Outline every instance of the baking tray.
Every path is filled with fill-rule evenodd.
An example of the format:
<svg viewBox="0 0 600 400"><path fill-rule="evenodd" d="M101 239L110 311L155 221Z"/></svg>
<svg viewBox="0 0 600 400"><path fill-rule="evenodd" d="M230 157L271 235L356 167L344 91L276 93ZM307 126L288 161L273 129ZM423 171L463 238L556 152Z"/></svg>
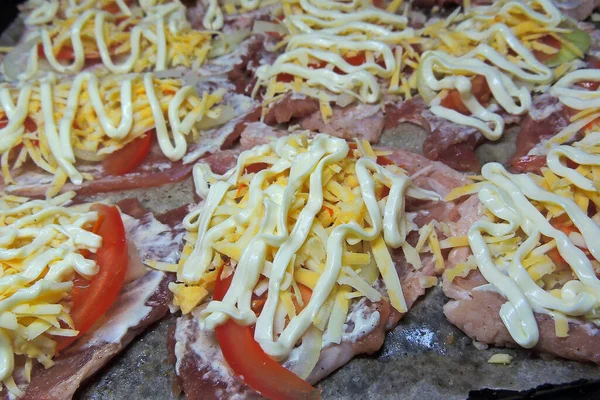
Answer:
<svg viewBox="0 0 600 400"><path fill-rule="evenodd" d="M447 300L439 287L435 287L424 296L393 331L388 334L382 349L374 355L358 357L316 386L323 390L323 399L525 399L569 399L575 397L582 399L600 398L600 380L596 380L599 370L596 365L562 360L545 360L522 349L476 348L472 341L445 319L442 312L443 305ZM172 390L174 367L168 360L166 341L169 328L174 325L176 317L169 315L142 334L107 366L81 388L74 398L103 400L118 399L175 399ZM96 197L115 201L130 197L137 197L145 207L158 213L193 202L193 184L191 179L158 188L109 193ZM384 146L397 147L419 153L426 134L421 128L408 124L402 124L396 128L385 132L380 144ZM508 130L503 138L495 143L482 145L477 152L481 162L495 161L504 162L514 150L515 128ZM15 0L3 3L0 45L12 45L22 25L16 18ZM495 353L507 353L514 357L512 363L505 366L488 364L487 360Z"/></svg>

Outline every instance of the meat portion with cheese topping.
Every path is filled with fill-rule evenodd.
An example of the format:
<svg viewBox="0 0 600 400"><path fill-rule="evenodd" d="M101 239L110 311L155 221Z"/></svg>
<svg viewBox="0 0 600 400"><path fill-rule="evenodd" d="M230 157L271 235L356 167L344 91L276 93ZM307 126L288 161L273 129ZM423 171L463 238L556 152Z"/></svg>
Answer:
<svg viewBox="0 0 600 400"><path fill-rule="evenodd" d="M384 282L380 277L372 286L381 293L381 300L373 301L364 297L350 304L339 342L325 341L318 358L306 380L313 384L323 379L359 354L371 354L379 350L388 331L395 328L402 317L419 298L424 295L428 287L435 285L440 271L441 253L431 250L419 255L419 266L414 265L414 259L406 255L401 248L390 252L395 271L398 275L407 309L401 313L392 305ZM185 314L179 318L169 344L174 358L178 386L189 399L212 398L218 399L235 397L252 398L260 395L235 374L225 359L213 331L202 327L203 306L195 308L190 313L182 291L179 302ZM375 148L384 165L394 163L405 170L417 187L445 196L453 189L466 183L464 176L439 162L433 162L422 156L396 149ZM406 212L415 227L406 240L412 246L417 246L431 231L443 237L442 224L455 221L460 216L453 205L425 199L415 200L407 198ZM264 131L266 136L278 136L278 132L261 123L248 124L242 135L242 143L264 146L265 141L259 132ZM301 346L295 349L282 361L284 366L293 371L301 364L302 354ZM184 254L190 254L190 250L184 250ZM184 261L188 260L190 256L184 256ZM201 206L208 207L205 201ZM252 158L259 162L261 158Z"/></svg>
<svg viewBox="0 0 600 400"><path fill-rule="evenodd" d="M124 285L109 309L95 326L53 359L53 365L47 369L36 363L30 373L24 370L20 359L17 360L14 376L19 390L23 393L12 393L28 399L70 399L83 382L106 365L117 355L138 335L151 325L165 316L169 310L172 294L168 289L168 284L173 280L173 276L160 271L148 270L142 263L149 259L171 262L177 258L182 244L183 231L181 223L181 214L187 212L187 207L170 211L164 214L155 216L140 206L136 199L118 202L125 228L129 257ZM8 387L8 392L4 389L1 398L9 398L12 387Z"/></svg>
<svg viewBox="0 0 600 400"><path fill-rule="evenodd" d="M543 147L545 141L553 136L564 128L569 124L569 117L566 108L559 102L557 98L549 94L544 94L539 96L535 99L529 112L521 124L520 128L516 141L516 152L509 161L510 166L516 171L521 172L539 172L541 167L545 165L545 155L548 151Z"/></svg>
<svg viewBox="0 0 600 400"><path fill-rule="evenodd" d="M470 252L465 248L452 249L449 255L443 283L444 294L451 300L444 305L444 313L448 320L472 338L480 342L500 347L519 347L500 318L500 309L507 299L492 290L477 290L488 283L477 269L469 270L463 267ZM551 317L544 314L536 313L535 318L539 328L539 342L531 349L537 352L580 361L590 361L600 365L600 331L594 324L577 321L569 321L568 337L558 337L555 328L555 323ZM451 225L453 235L459 236L466 235L469 229L482 215L478 199L474 196L466 200L459 206L460 218L457 222Z"/></svg>

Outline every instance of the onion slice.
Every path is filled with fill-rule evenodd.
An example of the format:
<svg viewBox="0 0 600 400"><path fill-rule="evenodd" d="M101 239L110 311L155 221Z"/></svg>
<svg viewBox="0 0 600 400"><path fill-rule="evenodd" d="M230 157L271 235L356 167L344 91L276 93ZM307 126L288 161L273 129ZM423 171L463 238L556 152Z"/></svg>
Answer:
<svg viewBox="0 0 600 400"><path fill-rule="evenodd" d="M74 148L73 150L76 158L84 161L95 162L99 162L103 160L106 156L107 155L98 155L97 153L90 151Z"/></svg>
<svg viewBox="0 0 600 400"><path fill-rule="evenodd" d="M224 34L219 33L219 35L212 41L210 53L209 51L208 56L209 58L213 58L221 56L229 53L233 51L237 46L240 43L245 39L250 36L250 29L242 29L244 30L235 31L230 33Z"/></svg>
<svg viewBox="0 0 600 400"><path fill-rule="evenodd" d="M231 106L225 105L220 107L220 112L217 118L213 119L206 116L196 123L196 128L200 130L206 130L222 125L235 117L235 111Z"/></svg>
<svg viewBox="0 0 600 400"><path fill-rule="evenodd" d="M289 33L285 26L277 23L267 22L268 21L255 20L253 27L252 32L257 33L266 33L273 32L278 33L285 36Z"/></svg>
<svg viewBox="0 0 600 400"><path fill-rule="evenodd" d="M302 338L302 343L300 347L300 352L297 363L290 367L290 371L291 371L302 379L306 379L315 367L319 359L322 346L322 338L323 332L313 325L311 325Z"/></svg>
<svg viewBox="0 0 600 400"><path fill-rule="evenodd" d="M3 71L6 77L10 80L18 80L19 76L24 70L24 64L27 65L27 53L31 51L38 44L39 40L38 38L33 38L18 45L9 53L5 56L3 64Z"/></svg>
<svg viewBox="0 0 600 400"><path fill-rule="evenodd" d="M347 93L343 93L339 95L338 95L336 100L336 104L341 107L344 108L349 105L353 103L355 99L354 97Z"/></svg>

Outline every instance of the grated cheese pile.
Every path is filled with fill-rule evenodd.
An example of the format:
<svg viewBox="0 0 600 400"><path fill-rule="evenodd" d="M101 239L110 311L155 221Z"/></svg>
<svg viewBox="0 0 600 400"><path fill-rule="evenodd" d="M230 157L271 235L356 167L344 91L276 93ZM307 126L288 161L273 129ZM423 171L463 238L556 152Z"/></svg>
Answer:
<svg viewBox="0 0 600 400"><path fill-rule="evenodd" d="M47 368L52 366L58 337L75 337L78 333L69 314L70 308L68 300L76 275L89 279L98 273L98 265L85 254L94 253L101 245L102 237L90 232L98 217L97 213L88 211L87 206L64 206L76 195L73 191L47 201L35 200L11 196L1 196L0 204L0 380L9 393L18 397L24 395L13 379L17 373L20 383L29 382L34 359Z"/></svg>
<svg viewBox="0 0 600 400"><path fill-rule="evenodd" d="M233 274L232 284L223 301L211 301L201 312L202 325L209 330L231 318L244 325L255 325L255 338L267 353L279 359L288 355L300 337L309 331L324 337L326 342L340 343L351 305L363 298L376 302L387 296L392 306L402 313L407 310L399 277L394 266L391 249L399 249L415 269L421 269L421 253L433 253L444 267L433 224L422 228L421 238L415 248L406 241L406 235L417 228L404 211L405 197L439 200L438 194L415 187L403 170L395 165L382 166L376 163L379 153L362 141L353 149L343 140L324 135L309 139L303 135L291 135L241 154L236 167L222 177L214 176L206 165L195 165L194 175L197 193L206 200L185 218L184 225L188 231L182 257L178 265L150 263L154 268L178 273L178 282L169 286L175 297L174 302L185 314L195 309L210 296L220 273L222 279ZM432 287L436 282L424 278L422 287Z"/></svg>
<svg viewBox="0 0 600 400"><path fill-rule="evenodd" d="M0 145L2 173L5 183L14 183L10 171L21 167L29 158L40 168L57 176L51 193L57 193L68 178L77 177L77 172L71 164L77 160L100 161L107 155L119 150L132 141L155 129L161 148L167 157L174 161L182 158L185 153L186 139L195 139L200 135L194 123L204 118L217 119L221 109L214 106L222 100L225 91L219 90L211 94L205 92L200 98L192 88L175 79L159 79L150 75L108 76L99 80L95 75L85 73L79 75L72 81L57 82L51 78L18 87L6 83L0 89L0 121L5 120L5 125L0 131L5 136ZM72 147L73 155L71 163L63 164L60 159L65 157L65 142ZM175 147L171 145L169 136L175 137ZM165 119L169 122L170 135L167 130ZM92 179L91 175L85 173L83 178Z"/></svg>
<svg viewBox="0 0 600 400"><path fill-rule="evenodd" d="M384 93L397 94L409 99L416 90L416 70L420 57L416 49L421 42L412 29L406 27L407 21L406 17L381 10L361 1L343 3L315 0L288 0L283 3L284 23L289 32L279 46L286 45L286 51L270 66L263 66L257 72L258 80L255 92L265 86L265 112L268 105L280 99L288 92L299 93L319 100L324 121L332 114L330 102L335 102L344 106L356 101L367 103L376 103L380 101Z"/></svg>
<svg viewBox="0 0 600 400"><path fill-rule="evenodd" d="M33 43L33 48L29 49L27 71L18 74L20 79L28 79L36 75L39 69L39 58L43 56L48 66L54 71L66 74L74 74L81 71L90 60L101 62L104 67L113 73L141 72L147 70L164 70L168 68L180 66L198 68L205 60L211 47L211 33L192 30L185 16L185 8L179 1L163 3L145 2L140 12L129 12L124 16L120 14L89 7L70 14L64 18L57 18L28 35L24 43ZM4 66L5 72L14 68Z"/></svg>
<svg viewBox="0 0 600 400"><path fill-rule="evenodd" d="M528 49L550 55L558 53L557 49L543 42L543 38L548 35L560 42L571 44L558 34L574 30L558 26L564 21L561 12L546 1L512 1L504 0L495 2L489 6L477 6L466 9L462 12L458 9L447 17L427 24L422 33L432 39L425 43L426 50L439 50L451 55L459 57L467 54L477 47L482 41L473 34L476 32L481 33L486 32L496 25L504 25L509 28L517 39ZM505 36L498 32L494 32L482 40L490 46L513 63L523 62L523 57L510 51L510 44ZM582 52L576 49L578 56L583 57Z"/></svg>
<svg viewBox="0 0 600 400"><path fill-rule="evenodd" d="M431 22L421 30L421 34L429 38L423 44L424 53L417 73L417 84L419 93L430 106L433 114L459 124L477 128L488 140L497 140L503 135L505 124L501 109L512 115L522 115L528 111L532 101L532 92L540 92L566 73L579 66L591 42L588 34L576 28L554 5L550 0L528 1L495 1L493 5L471 7L462 12L458 9L446 18Z"/></svg>
<svg viewBox="0 0 600 400"><path fill-rule="evenodd" d="M146 5L153 5L157 2L156 0L146 1L140 1L141 8L139 8L129 0L81 0L77 1L71 0L27 0L20 8L27 15L24 21L26 25L42 25L50 23L56 18L67 17L72 17L80 14L89 9L100 9L111 12L112 14L120 16L130 16L134 13L143 12ZM172 0L158 0L159 4Z"/></svg>

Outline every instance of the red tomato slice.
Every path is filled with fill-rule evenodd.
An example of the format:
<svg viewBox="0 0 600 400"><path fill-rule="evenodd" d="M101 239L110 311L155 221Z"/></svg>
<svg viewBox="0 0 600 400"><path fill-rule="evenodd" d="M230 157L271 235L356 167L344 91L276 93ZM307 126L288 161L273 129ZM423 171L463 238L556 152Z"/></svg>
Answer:
<svg viewBox="0 0 600 400"><path fill-rule="evenodd" d="M353 66L359 66L365 63L366 61L366 56L364 52L362 52L354 56L348 57L344 57L345 61L349 64Z"/></svg>
<svg viewBox="0 0 600 400"><path fill-rule="evenodd" d="M72 48L68 47L64 46L66 47L61 47L59 51L55 56L57 60L64 61L72 61L74 58L74 52ZM45 58L45 55L43 47L41 43L38 46L38 53L39 57Z"/></svg>
<svg viewBox="0 0 600 400"><path fill-rule="evenodd" d="M152 137L154 133L154 129L134 140L121 149L114 152L107 156L102 162L102 164L106 172L111 175L123 175L133 170L141 164L150 151L152 142Z"/></svg>
<svg viewBox="0 0 600 400"><path fill-rule="evenodd" d="M75 57L73 48L68 46L64 46L60 48L57 54L55 54L56 59L60 61L74 61ZM90 61L98 60L101 58L99 51L93 51L85 53L85 60ZM41 42L38 46L38 56L45 59L45 53Z"/></svg>
<svg viewBox="0 0 600 400"><path fill-rule="evenodd" d="M263 163L256 163L245 166L244 172L249 174L250 173L256 173L261 171L269 167L270 165L271 164Z"/></svg>
<svg viewBox="0 0 600 400"><path fill-rule="evenodd" d="M73 320L75 327L80 333L77 337L59 339L57 351L62 351L91 328L99 318L103 316L115 300L123 284L127 268L128 258L125 229L117 207L100 204L96 204L91 207L91 210L98 212L100 223L95 226L96 233L102 237L102 245L98 251L95 258L99 268L99 273L89 281L80 276L75 277L72 295L72 308L70 314Z"/></svg>
<svg viewBox="0 0 600 400"><path fill-rule="evenodd" d="M512 164L513 169L519 172L532 172L537 174L541 174L541 168L546 166L546 156L534 156L528 155L519 158L513 161Z"/></svg>
<svg viewBox="0 0 600 400"><path fill-rule="evenodd" d="M31 118L27 117L25 118L24 124L25 130L30 133L35 132L37 129L37 125ZM5 128L8 124L8 120L5 115L4 117L0 119L0 129Z"/></svg>
<svg viewBox="0 0 600 400"><path fill-rule="evenodd" d="M289 83L294 81L294 76L290 74L286 73L281 73L277 75L277 82L280 82Z"/></svg>
<svg viewBox="0 0 600 400"><path fill-rule="evenodd" d="M488 103L491 97L491 91L488 86L485 77L478 75L471 79L473 96L484 106ZM471 113L463 103L458 90L452 88L440 103L444 107L452 109L464 115L468 115Z"/></svg>
<svg viewBox="0 0 600 400"><path fill-rule="evenodd" d="M585 81L581 82L577 82L575 85L591 91L597 90L600 86L600 82L594 81Z"/></svg>
<svg viewBox="0 0 600 400"><path fill-rule="evenodd" d="M537 41L541 43L552 47L560 51L561 46L561 42L553 36L549 35L545 35ZM537 60L543 63L555 57L555 54L547 54L540 51L534 50L533 53Z"/></svg>
<svg viewBox="0 0 600 400"><path fill-rule="evenodd" d="M298 303L295 296L293 298L293 302L297 311L299 312L304 309L304 308L308 303L310 300L312 296L312 290L306 286L302 284L298 284L298 286L303 303L303 305L298 304ZM332 212L331 208L329 210Z"/></svg>
<svg viewBox="0 0 600 400"><path fill-rule="evenodd" d="M272 359L266 354L255 340L250 327L238 325L235 321L230 320L226 323L216 328L216 336L226 361L239 378L263 396L272 400L320 399L320 391L314 388ZM221 280L220 275L216 282L213 298L218 301L223 298L229 287L233 278L233 273L228 278Z"/></svg>

